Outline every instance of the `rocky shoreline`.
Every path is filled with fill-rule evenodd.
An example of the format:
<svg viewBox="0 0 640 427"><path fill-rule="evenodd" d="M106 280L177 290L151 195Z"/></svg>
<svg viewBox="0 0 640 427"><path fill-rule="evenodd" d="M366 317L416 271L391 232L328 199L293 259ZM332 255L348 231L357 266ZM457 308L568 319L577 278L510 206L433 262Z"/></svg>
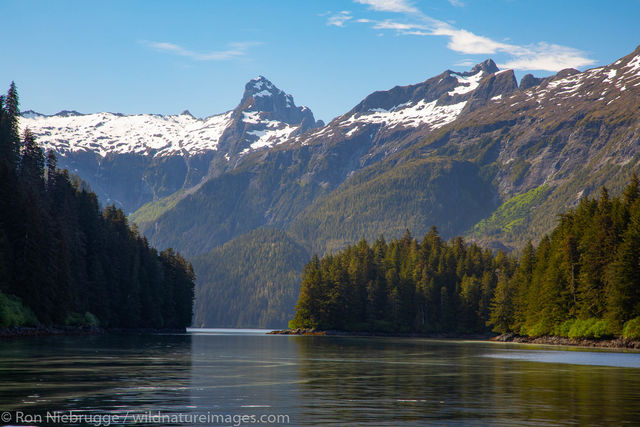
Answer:
<svg viewBox="0 0 640 427"><path fill-rule="evenodd" d="M521 336L514 334L504 334L500 335L492 334L429 334L407 333L363 332L328 330L304 329L286 329L269 332L269 334L278 335L326 336L374 337L408 337L442 339L462 339L497 342L510 342L514 343L589 347L600 348L623 349L640 349L640 341L636 340L629 340L621 337L609 339L573 339L565 337L553 336L531 337Z"/></svg>
<svg viewBox="0 0 640 427"><path fill-rule="evenodd" d="M530 337L513 334L504 334L492 338L491 341L502 342L508 342L528 344L558 345L569 346L578 346L600 348L640 349L640 341L636 340L631 340L620 337L607 339L574 339L565 337L553 336Z"/></svg>

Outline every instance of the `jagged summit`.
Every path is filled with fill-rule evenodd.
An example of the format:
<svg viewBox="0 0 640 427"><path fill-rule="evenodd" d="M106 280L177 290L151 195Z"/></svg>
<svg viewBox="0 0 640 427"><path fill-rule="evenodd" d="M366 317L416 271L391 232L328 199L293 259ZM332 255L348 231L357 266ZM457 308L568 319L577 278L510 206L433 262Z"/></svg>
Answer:
<svg viewBox="0 0 640 427"><path fill-rule="evenodd" d="M478 64L476 64L469 72L457 73L464 76L476 75L479 71L483 71L484 73L491 74L495 73L499 71L499 69L495 63L492 59L488 59Z"/></svg>
<svg viewBox="0 0 640 427"><path fill-rule="evenodd" d="M284 92L275 86L270 80L263 76L259 76L248 81L245 86L245 90L243 95L242 100L243 101L249 97L257 98L270 97L282 95L287 96Z"/></svg>
<svg viewBox="0 0 640 427"><path fill-rule="evenodd" d="M236 113L245 112L250 113L255 112L259 112L270 120L277 120L292 125L303 124L304 131L317 126L311 110L305 106L296 106L293 96L276 87L270 80L263 76L259 76L246 83L244 92L240 103L236 109Z"/></svg>

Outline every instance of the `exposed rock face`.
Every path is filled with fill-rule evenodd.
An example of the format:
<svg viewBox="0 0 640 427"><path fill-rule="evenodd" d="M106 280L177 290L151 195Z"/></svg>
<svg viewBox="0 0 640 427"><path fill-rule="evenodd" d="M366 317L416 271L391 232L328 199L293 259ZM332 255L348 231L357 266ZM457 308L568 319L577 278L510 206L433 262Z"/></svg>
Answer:
<svg viewBox="0 0 640 427"><path fill-rule="evenodd" d="M532 87L539 85L544 79L542 78L537 78L535 77L531 74L527 74L522 78L519 86L520 90L526 90Z"/></svg>

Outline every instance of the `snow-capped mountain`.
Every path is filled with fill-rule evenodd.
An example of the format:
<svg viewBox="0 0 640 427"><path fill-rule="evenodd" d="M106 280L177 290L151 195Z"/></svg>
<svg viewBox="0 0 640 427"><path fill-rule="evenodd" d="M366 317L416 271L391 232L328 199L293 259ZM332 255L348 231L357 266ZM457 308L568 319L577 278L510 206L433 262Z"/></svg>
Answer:
<svg viewBox="0 0 640 427"><path fill-rule="evenodd" d="M146 114L128 115L109 113L82 114L74 111L65 111L49 116L30 111L23 112L20 125L31 129L45 149L52 149L62 156L76 152L91 152L103 157L109 154L136 154L148 156L191 156L209 151L224 150L224 154L231 155L276 145L291 137L316 126L316 122L311 111L306 107L296 107L292 96L279 89L264 77L260 76L247 83L241 102L234 110L202 119L196 118L186 111L179 115L166 115Z"/></svg>
<svg viewBox="0 0 640 427"><path fill-rule="evenodd" d="M518 85L512 70L500 71L494 62L488 59L466 72L456 72L449 70L418 84L406 86L397 86L387 91L377 91L368 96L347 113L336 118L327 125L293 138L292 143L298 145L324 144L328 141L335 143L345 140L353 141L368 147L366 154L358 160L362 166L378 160L421 138L486 104L491 100L504 96L517 89Z"/></svg>
<svg viewBox="0 0 640 427"><path fill-rule="evenodd" d="M237 153L243 154L255 150L280 144L290 138L313 128L323 125L322 121L316 122L310 109L304 106L296 107L292 96L279 89L263 76L259 76L246 83L244 93L240 104L230 114L230 121L226 124L223 140L227 148L232 154Z"/></svg>
<svg viewBox="0 0 640 427"><path fill-rule="evenodd" d="M363 123L382 124L391 129L398 127L413 128L423 125L433 130L446 125L458 117L479 87L482 80L500 71L492 60L488 60L475 66L471 71L459 73L448 70L440 75L418 84L404 87L398 86L388 91L375 92L366 98L352 110L341 118L340 126L347 126L351 123ZM517 85L513 84L509 89L514 89Z"/></svg>
<svg viewBox="0 0 640 427"><path fill-rule="evenodd" d="M194 117L187 111L177 115L97 113L85 114L66 110L50 116L31 111L23 111L20 123L21 128L29 127L45 150L51 149L59 155L58 165L79 175L90 184L103 203L114 203L131 213L145 203L197 184L206 178L236 164L238 160L251 152L268 149L323 123L315 120L310 108L296 106L292 96L279 89L267 79L261 76L247 82L241 101L235 109L202 119Z"/></svg>
<svg viewBox="0 0 640 427"><path fill-rule="evenodd" d="M96 153L103 157L110 153L117 154L137 154L157 156L195 154L210 150L217 150L221 136L230 122L230 112L202 119L198 119L187 113L166 116L149 114L127 115L110 113L76 114L71 115L58 113L47 117L30 111L22 114L21 125L31 129L45 149L52 149L62 156L75 152L83 151Z"/></svg>

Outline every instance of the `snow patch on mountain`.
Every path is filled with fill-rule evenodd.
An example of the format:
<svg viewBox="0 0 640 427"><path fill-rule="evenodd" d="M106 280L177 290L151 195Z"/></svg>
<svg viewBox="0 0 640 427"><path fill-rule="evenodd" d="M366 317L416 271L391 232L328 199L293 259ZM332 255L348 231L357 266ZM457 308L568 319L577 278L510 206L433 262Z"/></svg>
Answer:
<svg viewBox="0 0 640 427"><path fill-rule="evenodd" d="M292 126L278 122L269 122L264 130L249 131L248 133L259 138L255 142L251 143L250 148L255 150L260 148L269 147L282 143L291 137L291 135L299 128L296 126Z"/></svg>
<svg viewBox="0 0 640 427"><path fill-rule="evenodd" d="M350 117L340 125L345 126L350 126L356 123L362 123L381 124L391 129L398 126L411 127L415 127L426 125L432 130L443 126L455 120L466 104L466 101L450 105L437 105L437 101L427 102L424 99L408 105L397 106L390 110L377 109L367 114L356 114Z"/></svg>
<svg viewBox="0 0 640 427"><path fill-rule="evenodd" d="M458 80L459 84L456 88L447 93L451 96L465 94L470 92L474 90L478 87L481 80L486 74L480 69L476 74L469 76L463 76L457 73L452 73L450 74Z"/></svg>
<svg viewBox="0 0 640 427"><path fill-rule="evenodd" d="M62 155L66 153L84 151L95 152L103 157L110 153L122 154L129 153L163 156L182 154L194 154L217 149L219 141L231 118L231 111L203 119L198 119L186 114L165 116L148 114L128 115L105 113L43 116L36 113L23 115L20 120L21 129L28 127L35 135L45 150L52 149Z"/></svg>
<svg viewBox="0 0 640 427"><path fill-rule="evenodd" d="M640 55L636 56L631 60L629 62L625 67L625 68L629 68L629 72L628 70L627 73L636 73L636 72L640 73Z"/></svg>

